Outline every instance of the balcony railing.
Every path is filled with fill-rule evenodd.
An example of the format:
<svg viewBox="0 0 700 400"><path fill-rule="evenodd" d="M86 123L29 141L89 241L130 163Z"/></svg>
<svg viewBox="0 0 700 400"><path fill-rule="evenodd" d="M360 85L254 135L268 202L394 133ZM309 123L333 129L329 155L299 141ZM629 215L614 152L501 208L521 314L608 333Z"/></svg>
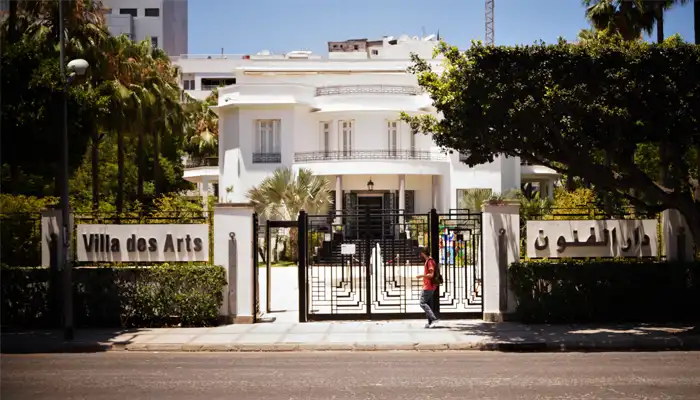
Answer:
<svg viewBox="0 0 700 400"><path fill-rule="evenodd" d="M414 86L388 85L355 85L351 86L331 86L321 87L316 89L316 96L340 95L347 94L389 94L412 95L418 95L424 92L422 88Z"/></svg>
<svg viewBox="0 0 700 400"><path fill-rule="evenodd" d="M252 162L256 164L271 163L281 163L281 153L253 153L253 157Z"/></svg>
<svg viewBox="0 0 700 400"><path fill-rule="evenodd" d="M295 162L337 161L340 160L411 160L442 161L447 160L447 155L439 152L420 150L356 150L354 151L324 151L302 152L295 153Z"/></svg>
<svg viewBox="0 0 700 400"><path fill-rule="evenodd" d="M209 167L218 167L218 157L197 157L195 158L190 158L185 161L185 168Z"/></svg>

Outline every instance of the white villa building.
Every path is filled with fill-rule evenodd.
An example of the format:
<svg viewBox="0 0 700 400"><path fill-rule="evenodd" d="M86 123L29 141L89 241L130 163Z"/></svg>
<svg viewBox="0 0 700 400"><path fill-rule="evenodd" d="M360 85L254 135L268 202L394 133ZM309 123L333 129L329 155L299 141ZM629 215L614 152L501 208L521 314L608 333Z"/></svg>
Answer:
<svg viewBox="0 0 700 400"><path fill-rule="evenodd" d="M411 52L429 60L437 41L435 35L423 38L403 36L398 38L388 37L375 41L363 39L328 43L329 57L321 57L306 51L297 51L277 56L264 51L254 55L186 55L172 58L181 68L183 88L197 98L205 98L214 87L226 85L219 89L219 102L215 110L219 117L219 162L190 163L184 178L198 184L201 192L210 191L210 185L216 185L220 202L247 202L246 193L279 167L305 168L329 179L334 195L336 211L350 207L396 209L419 213L427 212L433 207L443 212L458 208L462 189L488 188L500 193L519 188L523 182L531 182L546 195L551 195L557 174L544 166L522 165L517 158L499 157L492 163L471 168L460 161L460 154L444 154L426 134L412 135L408 125L398 120L401 111L414 115L435 112L431 99L419 87L415 76L407 72ZM432 60L433 66L440 68L440 60Z"/></svg>

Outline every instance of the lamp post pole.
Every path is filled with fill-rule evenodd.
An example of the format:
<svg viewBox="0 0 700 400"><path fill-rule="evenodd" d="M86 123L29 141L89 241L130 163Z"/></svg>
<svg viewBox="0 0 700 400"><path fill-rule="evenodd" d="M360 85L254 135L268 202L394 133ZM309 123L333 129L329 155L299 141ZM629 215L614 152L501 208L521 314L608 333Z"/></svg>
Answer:
<svg viewBox="0 0 700 400"><path fill-rule="evenodd" d="M60 53L59 58L61 79L63 84L62 103L62 130L61 187L62 233L62 250L61 254L63 301L63 319L64 339L70 341L74 339L73 316L72 265L70 259L70 250L69 207L68 184L69 177L68 158L68 79L66 72L65 49L64 14L64 2L59 0L59 43Z"/></svg>

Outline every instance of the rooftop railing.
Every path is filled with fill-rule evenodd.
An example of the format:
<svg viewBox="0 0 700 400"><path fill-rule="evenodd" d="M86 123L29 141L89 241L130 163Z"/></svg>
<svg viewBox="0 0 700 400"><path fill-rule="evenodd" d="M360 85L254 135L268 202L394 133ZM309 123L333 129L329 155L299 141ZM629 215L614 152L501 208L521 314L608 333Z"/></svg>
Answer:
<svg viewBox="0 0 700 400"><path fill-rule="evenodd" d="M340 95L347 94L383 94L416 95L423 93L423 89L416 86L392 85L343 85L341 86L331 86L321 87L316 89L316 96Z"/></svg>
<svg viewBox="0 0 700 400"><path fill-rule="evenodd" d="M448 159L447 155L440 152L421 150L400 150L363 150L341 151L327 151L297 152L294 156L295 162L341 161L348 160L412 160L435 161L444 161Z"/></svg>

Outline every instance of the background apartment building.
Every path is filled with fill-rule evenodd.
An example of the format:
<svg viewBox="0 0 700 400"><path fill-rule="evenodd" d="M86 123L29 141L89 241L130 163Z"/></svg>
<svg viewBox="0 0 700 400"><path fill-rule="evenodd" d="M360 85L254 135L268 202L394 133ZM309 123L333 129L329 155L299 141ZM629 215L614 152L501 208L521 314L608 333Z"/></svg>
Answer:
<svg viewBox="0 0 700 400"><path fill-rule="evenodd" d="M106 9L106 18L110 33L115 36L123 34L127 34L132 40L139 41L149 38L154 46L164 49L168 55L175 56L188 53L188 0L102 0L103 4Z"/></svg>

